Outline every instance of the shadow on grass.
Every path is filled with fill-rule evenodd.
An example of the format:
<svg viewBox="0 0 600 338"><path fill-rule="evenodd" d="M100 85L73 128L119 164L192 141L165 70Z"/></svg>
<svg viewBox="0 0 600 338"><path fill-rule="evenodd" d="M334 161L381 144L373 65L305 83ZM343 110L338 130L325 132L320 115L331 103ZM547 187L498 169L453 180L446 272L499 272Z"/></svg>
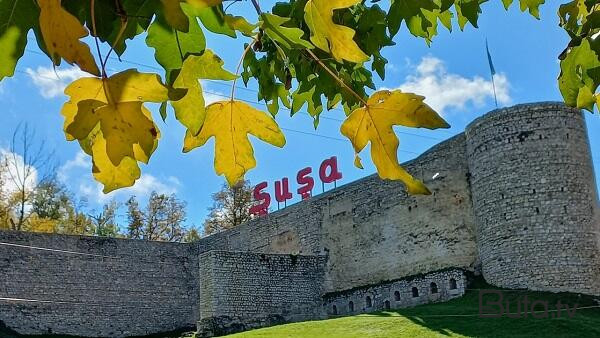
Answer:
<svg viewBox="0 0 600 338"><path fill-rule="evenodd" d="M479 281L472 287L479 290L470 290L462 297L444 303L430 304L410 308L394 310L371 314L378 316L386 317L401 316L410 320L414 323L442 335L449 336L453 333L474 337L600 337L600 308L584 308L600 305L597 298L580 294L564 293L535 292L520 290L504 290L496 288ZM501 291L504 315L498 318L484 318L479 315L480 290L494 290ZM492 302L496 304L490 308L498 310L499 294L482 294L481 300L484 306ZM532 315L531 306L536 303L534 310L536 318ZM559 300L562 308L560 312L556 310ZM526 311L523 302L527 298L528 305ZM570 314L565 309L565 303L571 310ZM507 305L508 311L513 317L507 315ZM483 313L493 313L488 310Z"/></svg>

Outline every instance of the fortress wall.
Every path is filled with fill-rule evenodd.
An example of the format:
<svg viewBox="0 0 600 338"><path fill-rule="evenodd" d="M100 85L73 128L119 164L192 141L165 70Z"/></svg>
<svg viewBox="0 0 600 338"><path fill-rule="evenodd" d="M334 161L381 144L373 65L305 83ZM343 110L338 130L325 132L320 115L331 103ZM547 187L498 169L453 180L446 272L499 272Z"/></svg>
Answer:
<svg viewBox="0 0 600 338"><path fill-rule="evenodd" d="M323 245L329 253L325 291L338 291L400 278L407 276L454 267L458 267L472 270L477 258L477 251L475 237L476 232L468 183L464 135L461 134L439 144L414 160L403 165L415 176L422 179L433 193L428 196L408 196L401 182L384 181L373 175L337 190L324 198L322 213Z"/></svg>
<svg viewBox="0 0 600 338"><path fill-rule="evenodd" d="M198 331L200 336L220 335L288 322L319 319L323 317L321 303L321 287L323 283L325 256L310 256L275 254L263 254L243 252L210 251L200 255L201 266L200 271L200 320L198 324Z"/></svg>
<svg viewBox="0 0 600 338"><path fill-rule="evenodd" d="M203 238L197 243L200 253L214 250L250 251L266 253L284 253L310 255L322 252L320 227L321 207L318 199L312 199L295 204L281 210L251 221L229 230Z"/></svg>
<svg viewBox="0 0 600 338"><path fill-rule="evenodd" d="M467 279L462 269L451 269L444 271L440 271L406 278L377 285L367 286L324 295L324 303L325 311L330 317L340 315L352 315L407 307L438 302L443 302L464 295L467 284ZM432 283L436 284L434 289Z"/></svg>
<svg viewBox="0 0 600 338"><path fill-rule="evenodd" d="M404 164L408 171L417 177L424 179L433 194L428 196L408 196L402 183L382 180L375 174L337 188L232 229L203 239L199 242L200 252L211 250L253 251L272 253L328 254L324 292L338 291L368 284L374 284L411 275L453 267L472 269L477 258L476 233L468 182L465 137L461 134L439 144L414 160ZM438 172L436 180L431 178Z"/></svg>
<svg viewBox="0 0 600 338"><path fill-rule="evenodd" d="M198 258L196 246L186 244L63 235L0 231L0 242L42 248L46 250L25 247L0 245L0 322L17 332L24 334L67 334L87 336L109 336L118 337L150 334L194 327L198 317Z"/></svg>
<svg viewBox="0 0 600 338"><path fill-rule="evenodd" d="M553 291L565 291L600 294L600 225L594 221L598 206L588 139L584 120L581 112L558 103L537 103L496 110L474 121L467 128L467 144L474 208L479 226L478 243L483 274L488 282L503 287Z"/></svg>

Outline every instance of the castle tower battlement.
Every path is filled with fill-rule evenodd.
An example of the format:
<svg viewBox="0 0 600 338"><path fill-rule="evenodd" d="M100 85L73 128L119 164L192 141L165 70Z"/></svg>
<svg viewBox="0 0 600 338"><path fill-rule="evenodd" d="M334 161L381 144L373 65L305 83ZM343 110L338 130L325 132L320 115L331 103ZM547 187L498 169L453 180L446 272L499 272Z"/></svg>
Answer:
<svg viewBox="0 0 600 338"><path fill-rule="evenodd" d="M492 284L504 287L538 290L581 292L591 294L600 294L600 225L597 221L598 201L589 143L584 118L581 112L559 103L550 102L520 105L491 112L473 121L466 129L467 151L474 214L476 218L478 251L485 279Z"/></svg>

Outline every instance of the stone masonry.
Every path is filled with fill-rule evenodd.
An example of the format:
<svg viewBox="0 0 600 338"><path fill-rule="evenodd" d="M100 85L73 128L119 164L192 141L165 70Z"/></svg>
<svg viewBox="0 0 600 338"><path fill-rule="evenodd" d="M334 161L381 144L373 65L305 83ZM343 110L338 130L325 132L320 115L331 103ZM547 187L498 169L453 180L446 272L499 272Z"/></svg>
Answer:
<svg viewBox="0 0 600 338"><path fill-rule="evenodd" d="M481 273L488 282L503 287L600 295L600 209L583 113L553 102L521 105L492 111L471 123L465 132L437 145L403 166L429 186L431 196L407 196L402 184L369 176L192 244L169 243L0 231L0 326L24 334L65 334L100 337L139 336L197 326L201 336L217 335L292 321L315 319L442 301L462 295L466 287L465 272Z"/></svg>

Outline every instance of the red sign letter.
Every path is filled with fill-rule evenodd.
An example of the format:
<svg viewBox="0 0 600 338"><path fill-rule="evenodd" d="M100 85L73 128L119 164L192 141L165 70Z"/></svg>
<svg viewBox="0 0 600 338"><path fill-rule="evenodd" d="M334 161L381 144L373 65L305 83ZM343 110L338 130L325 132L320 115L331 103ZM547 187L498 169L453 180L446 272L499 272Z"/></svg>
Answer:
<svg viewBox="0 0 600 338"><path fill-rule="evenodd" d="M303 200L310 198L312 190L314 186L314 179L309 175L312 171L311 167L307 167L299 171L297 175L297 182L302 186L296 191L301 195Z"/></svg>
<svg viewBox="0 0 600 338"><path fill-rule="evenodd" d="M279 202L284 202L287 200L292 199L292 195L289 190L289 184L287 176L280 181L276 181L275 184L275 193L276 201Z"/></svg>
<svg viewBox="0 0 600 338"><path fill-rule="evenodd" d="M263 182L256 185L253 192L253 196L255 201L260 201L260 203L251 207L249 212L254 215L265 215L268 213L268 209L271 201L270 193L261 191L266 188L267 188L268 184L267 182Z"/></svg>
<svg viewBox="0 0 600 338"><path fill-rule="evenodd" d="M337 164L337 158L338 157L334 156L328 159L327 159L322 162L319 170L319 174L320 178L323 183L330 183L342 178L342 174L338 171ZM327 176L327 170L328 166L330 168L330 172Z"/></svg>

